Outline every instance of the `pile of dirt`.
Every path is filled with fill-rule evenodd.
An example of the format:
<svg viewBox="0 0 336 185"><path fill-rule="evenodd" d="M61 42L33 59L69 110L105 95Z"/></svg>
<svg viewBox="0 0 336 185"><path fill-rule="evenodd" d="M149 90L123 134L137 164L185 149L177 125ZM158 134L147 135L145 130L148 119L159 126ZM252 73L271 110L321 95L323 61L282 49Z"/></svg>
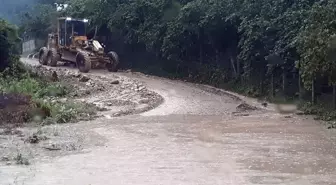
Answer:
<svg viewBox="0 0 336 185"><path fill-rule="evenodd" d="M34 104L29 96L15 93L1 93L0 96L0 126L4 126L8 124L14 125L15 124L19 124L28 121L29 117L30 110L34 107Z"/></svg>
<svg viewBox="0 0 336 185"><path fill-rule="evenodd" d="M72 100L88 103L97 106L99 110L103 111L105 112L100 114L103 116L108 115L113 117L117 116L141 113L142 112L147 111L156 107L163 102L163 98L155 92L149 90L139 81L111 73L105 74L85 73L79 73L77 69L61 68L52 68L47 66L35 65L28 66L34 74L42 76L53 81L59 81L72 89L68 96L72 98Z"/></svg>

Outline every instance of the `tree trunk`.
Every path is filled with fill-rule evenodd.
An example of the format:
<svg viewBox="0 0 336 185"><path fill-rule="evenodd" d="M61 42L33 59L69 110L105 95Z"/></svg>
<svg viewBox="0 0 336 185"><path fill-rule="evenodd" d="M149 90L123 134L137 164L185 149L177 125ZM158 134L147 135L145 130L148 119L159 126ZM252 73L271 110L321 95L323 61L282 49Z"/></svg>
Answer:
<svg viewBox="0 0 336 185"><path fill-rule="evenodd" d="M237 75L239 79L240 76L240 61L238 60L236 60L237 66Z"/></svg>
<svg viewBox="0 0 336 185"><path fill-rule="evenodd" d="M259 83L260 87L260 95L263 95L264 91L264 74L262 70L260 70L260 85Z"/></svg>
<svg viewBox="0 0 336 185"><path fill-rule="evenodd" d="M334 84L333 87L333 108L336 109L336 84Z"/></svg>
<svg viewBox="0 0 336 185"><path fill-rule="evenodd" d="M283 81L282 86L282 90L284 95L286 95L286 73L285 68L283 68L282 79L282 83Z"/></svg>
<svg viewBox="0 0 336 185"><path fill-rule="evenodd" d="M203 41L203 37L204 35L203 30L204 29L200 28L199 33L199 60L202 65L204 62L204 54Z"/></svg>
<svg viewBox="0 0 336 185"><path fill-rule="evenodd" d="M204 55L203 48L203 44L201 43L199 47L199 50L200 54L199 53L200 57L199 60L202 65L204 62L204 57L203 53Z"/></svg>
<svg viewBox="0 0 336 185"><path fill-rule="evenodd" d="M300 73L299 72L298 80L299 94L299 100L302 100L302 86Z"/></svg>
<svg viewBox="0 0 336 185"><path fill-rule="evenodd" d="M271 96L273 99L275 95L274 91L275 93L274 86L274 76L273 72L275 71L272 71L271 78Z"/></svg>
<svg viewBox="0 0 336 185"><path fill-rule="evenodd" d="M312 91L311 89L312 95L311 94L312 98L311 96L312 99L312 104L315 104L315 99L316 101L315 94L315 83L313 79L312 82Z"/></svg>
<svg viewBox="0 0 336 185"><path fill-rule="evenodd" d="M218 64L219 66L220 60L220 53L218 49L216 48L215 50L216 54L215 58L217 66Z"/></svg>
<svg viewBox="0 0 336 185"><path fill-rule="evenodd" d="M237 78L237 71L235 65L235 61L231 55L230 54L230 59L233 70L233 74L234 78Z"/></svg>

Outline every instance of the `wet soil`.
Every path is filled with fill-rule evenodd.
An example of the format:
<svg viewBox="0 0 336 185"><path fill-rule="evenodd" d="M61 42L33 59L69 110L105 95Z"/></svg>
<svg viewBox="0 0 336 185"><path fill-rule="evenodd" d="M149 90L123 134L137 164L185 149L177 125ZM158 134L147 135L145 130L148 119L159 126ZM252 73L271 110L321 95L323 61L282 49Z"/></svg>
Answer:
<svg viewBox="0 0 336 185"><path fill-rule="evenodd" d="M149 91L153 91L163 97L163 103L149 111L131 115L115 117L101 117L93 121L45 127L40 129L52 130L58 129L57 139L66 142L81 143L79 149L69 153L64 149L53 151L41 150L29 166L15 165L0 165L0 184L51 185L81 185L85 184L98 185L104 184L119 185L135 184L144 185L170 184L249 185L256 184L261 185L332 185L336 184L336 153L334 131L325 129L321 124L308 117L304 117L293 114L279 114L272 104L264 108L255 100L209 87L155 77L146 76L138 73L120 73L112 74L99 70L90 72L90 76L108 78L115 75L121 78L134 79L145 85ZM236 107L244 103L251 105L254 109L242 110ZM0 150L10 141L0 140Z"/></svg>

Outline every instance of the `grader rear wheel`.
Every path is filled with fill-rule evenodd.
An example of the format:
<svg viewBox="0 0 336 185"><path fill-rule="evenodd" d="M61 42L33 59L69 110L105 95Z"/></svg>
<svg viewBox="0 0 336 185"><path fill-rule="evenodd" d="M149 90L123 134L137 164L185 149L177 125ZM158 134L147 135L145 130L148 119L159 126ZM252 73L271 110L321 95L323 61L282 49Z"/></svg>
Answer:
<svg viewBox="0 0 336 185"><path fill-rule="evenodd" d="M107 54L110 59L110 63L108 63L107 62L106 67L109 72L117 72L118 68L117 67L119 63L119 58L116 52L111 51Z"/></svg>
<svg viewBox="0 0 336 185"><path fill-rule="evenodd" d="M90 71L91 67L91 62L90 58L87 53L83 52L79 52L76 57L76 60L77 66L80 72L87 73Z"/></svg>

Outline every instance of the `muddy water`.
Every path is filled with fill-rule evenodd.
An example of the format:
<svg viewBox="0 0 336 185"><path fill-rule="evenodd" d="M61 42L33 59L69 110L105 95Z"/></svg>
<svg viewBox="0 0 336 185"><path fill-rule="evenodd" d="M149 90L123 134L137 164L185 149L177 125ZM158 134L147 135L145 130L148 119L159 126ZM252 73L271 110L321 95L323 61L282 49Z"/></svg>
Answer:
<svg viewBox="0 0 336 185"><path fill-rule="evenodd" d="M116 118L109 120L101 119L75 126L89 130L95 134L85 136L90 138L98 134L108 141L102 146L86 148L84 153L57 157L49 161L38 162L28 167L12 166L6 166L0 167L0 184L10 184L16 179L17 184L34 185L131 185L169 185L174 184L217 185L271 185L275 184L284 185L331 185L336 184L336 151L335 144L328 133L322 126L308 118L293 116L288 118L271 110L255 111L243 116L236 116L232 114L240 101L228 96L220 95L204 91L189 84L162 79L128 74L119 74L142 80L150 88L164 97L164 103L157 108L143 114ZM99 71L92 71L96 75L109 75Z"/></svg>

